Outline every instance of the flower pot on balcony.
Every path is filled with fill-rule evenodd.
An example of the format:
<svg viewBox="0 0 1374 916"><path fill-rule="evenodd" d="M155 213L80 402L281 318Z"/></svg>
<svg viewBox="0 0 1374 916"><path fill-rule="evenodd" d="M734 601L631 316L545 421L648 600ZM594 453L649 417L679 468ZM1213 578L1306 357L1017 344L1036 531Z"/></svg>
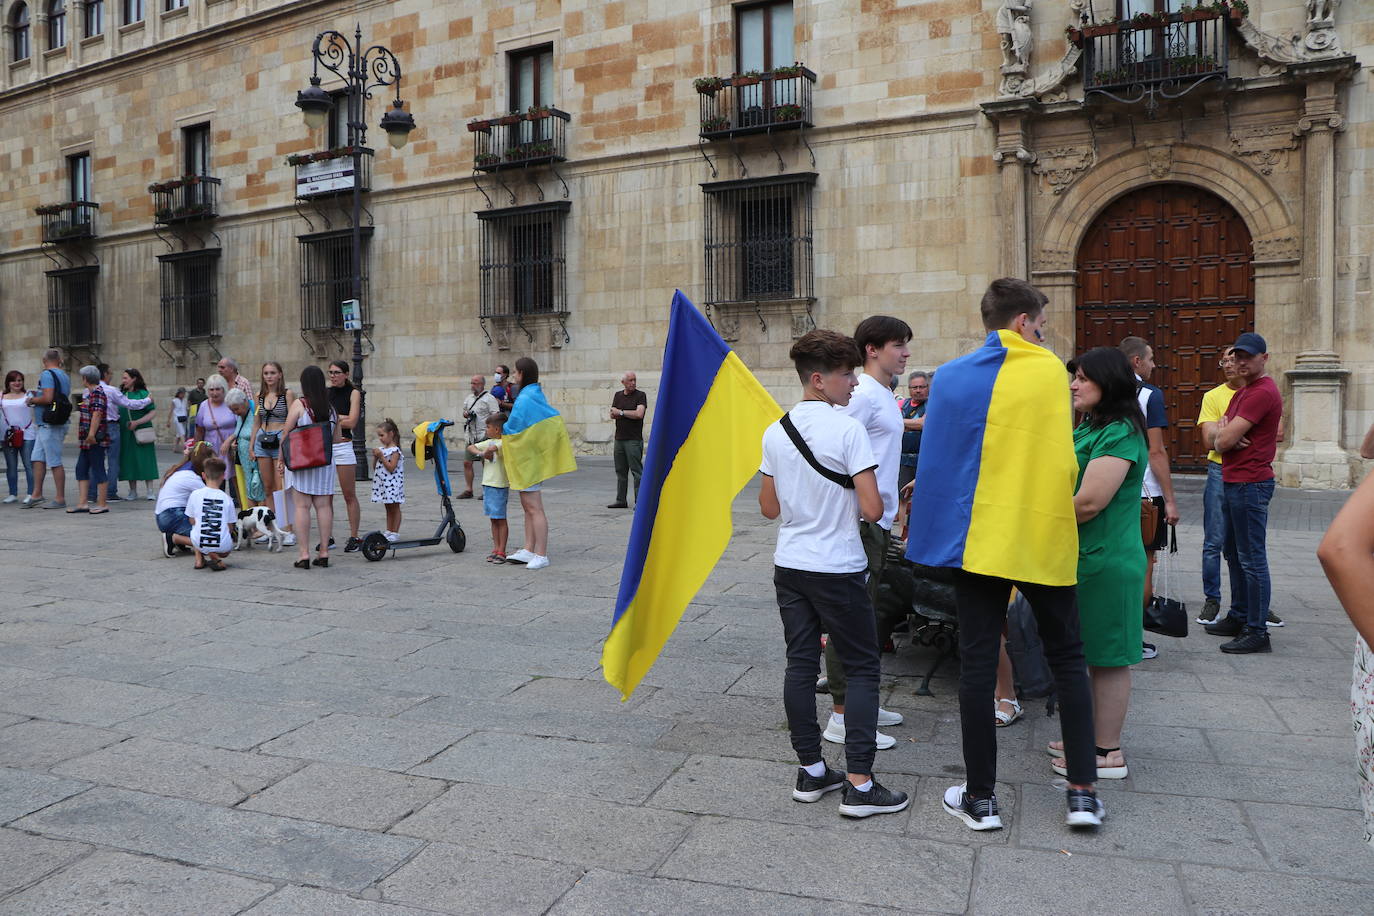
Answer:
<svg viewBox="0 0 1374 916"><path fill-rule="evenodd" d="M757 71L750 71L741 75L736 75L731 78L731 84L736 87L751 86L759 83L762 75Z"/></svg>
<svg viewBox="0 0 1374 916"><path fill-rule="evenodd" d="M695 89L699 94L706 95L713 95L720 91L724 86L724 80L719 77L702 77L694 80L693 85Z"/></svg>
<svg viewBox="0 0 1374 916"><path fill-rule="evenodd" d="M1084 27L1082 33L1085 38L1090 38L1119 33L1120 28L1118 23L1108 23L1104 24L1092 25Z"/></svg>
<svg viewBox="0 0 1374 916"><path fill-rule="evenodd" d="M722 116L715 116L702 120L701 125L701 132L705 134L714 133L724 131L729 128L729 122L727 118Z"/></svg>
<svg viewBox="0 0 1374 916"><path fill-rule="evenodd" d="M793 104L783 104L775 107L772 112L774 123L785 123L798 121L802 120L803 114L803 110L800 106Z"/></svg>
<svg viewBox="0 0 1374 916"><path fill-rule="evenodd" d="M511 126L517 124L524 119L524 115L517 113L513 113L501 117L497 119L496 123L501 126Z"/></svg>
<svg viewBox="0 0 1374 916"><path fill-rule="evenodd" d="M1066 38L1069 43L1077 47L1082 47L1083 37L1083 32L1079 29L1071 26L1066 28L1065 32Z"/></svg>
<svg viewBox="0 0 1374 916"><path fill-rule="evenodd" d="M773 79L791 79L801 76L802 72L802 67L798 65L777 67L770 72Z"/></svg>

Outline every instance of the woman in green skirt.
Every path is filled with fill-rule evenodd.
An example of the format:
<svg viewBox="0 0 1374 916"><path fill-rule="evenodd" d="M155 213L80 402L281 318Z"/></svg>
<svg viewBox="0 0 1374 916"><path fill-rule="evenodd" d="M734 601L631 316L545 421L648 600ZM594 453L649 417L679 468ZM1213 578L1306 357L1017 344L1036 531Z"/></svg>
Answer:
<svg viewBox="0 0 1374 916"><path fill-rule="evenodd" d="M145 481L146 499L155 500L154 483L159 477L157 466L155 440L144 444L137 441L136 429L145 428L154 431L155 405L151 402L146 407L131 411L125 407L120 408L120 437L119 480L128 482L129 499L137 499L137 481ZM149 397L146 383L139 370L132 368L124 370L121 381L121 388L132 401Z"/></svg>
<svg viewBox="0 0 1374 916"><path fill-rule="evenodd" d="M1098 347L1069 364L1073 405L1082 418L1073 435L1080 473L1074 504L1079 528L1078 603L1081 634L1092 683L1099 779L1126 778L1127 769L1120 738L1128 706L1131 686L1130 667L1142 659L1142 612L1140 596L1143 592L1146 561L1139 521L1139 495L1149 455L1142 413L1136 397L1136 381L1128 359L1116 348ZM1053 761L1053 770L1063 776L1068 771L1058 742L1049 749L1059 758Z"/></svg>

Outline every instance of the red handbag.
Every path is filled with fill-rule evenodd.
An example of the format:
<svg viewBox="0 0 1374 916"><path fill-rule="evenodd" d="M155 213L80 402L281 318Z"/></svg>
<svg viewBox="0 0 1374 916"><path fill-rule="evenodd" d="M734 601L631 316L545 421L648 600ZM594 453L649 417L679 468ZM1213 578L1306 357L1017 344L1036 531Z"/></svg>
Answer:
<svg viewBox="0 0 1374 916"><path fill-rule="evenodd" d="M294 428L285 438L282 443L283 460L286 468L293 471L298 471L321 467L332 463L333 432L334 423L326 421Z"/></svg>

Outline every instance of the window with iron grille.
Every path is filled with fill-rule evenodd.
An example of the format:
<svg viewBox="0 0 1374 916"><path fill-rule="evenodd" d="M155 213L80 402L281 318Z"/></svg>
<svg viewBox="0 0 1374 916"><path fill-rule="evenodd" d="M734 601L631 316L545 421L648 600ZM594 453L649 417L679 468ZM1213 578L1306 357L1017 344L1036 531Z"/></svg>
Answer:
<svg viewBox="0 0 1374 916"><path fill-rule="evenodd" d="M565 228L570 201L558 201L525 206L477 212L481 225L480 316L484 318L567 314Z"/></svg>
<svg viewBox="0 0 1374 916"><path fill-rule="evenodd" d="M301 263L301 329L306 330L329 330L343 328L341 302L353 298L353 253L351 228L299 236ZM362 227L362 240L360 312L364 326L370 327L369 252L373 227Z"/></svg>
<svg viewBox="0 0 1374 916"><path fill-rule="evenodd" d="M778 299L808 299L814 296L812 195L817 173L800 173L766 178L703 183L706 200L705 243L706 302L711 304Z"/></svg>
<svg viewBox="0 0 1374 916"><path fill-rule="evenodd" d="M96 308L99 267L92 266L50 271L46 273L48 284L49 345L69 348L89 346L99 342Z"/></svg>
<svg viewBox="0 0 1374 916"><path fill-rule="evenodd" d="M160 256L160 297L163 340L180 341L218 336L217 265L220 253L219 248L174 253Z"/></svg>

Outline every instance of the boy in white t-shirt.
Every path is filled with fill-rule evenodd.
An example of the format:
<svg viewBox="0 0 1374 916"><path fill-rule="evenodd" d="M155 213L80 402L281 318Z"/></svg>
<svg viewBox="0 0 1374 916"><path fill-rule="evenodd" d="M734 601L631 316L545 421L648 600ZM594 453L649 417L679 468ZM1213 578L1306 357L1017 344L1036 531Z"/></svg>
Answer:
<svg viewBox="0 0 1374 916"><path fill-rule="evenodd" d="M216 456L205 460L202 473L206 485L190 495L184 514L192 523L191 539L196 558L196 569L208 567L213 571L222 571L228 567L223 561L233 549L232 523L236 517L235 507L229 494L222 489L226 468L225 462Z"/></svg>
<svg viewBox="0 0 1374 916"><path fill-rule="evenodd" d="M854 370L863 361L853 340L834 331L818 330L800 338L789 353L803 385L803 400L764 433L762 447L760 507L765 518L782 518L775 553L775 585L788 652L784 697L792 744L800 765L792 795L799 802L815 802L831 790L843 789L839 813L852 818L901 811L910 803L906 793L888 790L872 778L878 708L879 657L873 609L865 586L866 559L858 520L877 521L885 514L874 471L877 465L867 432L859 422L833 409L847 405L858 382ZM816 718L814 687L820 664L820 636L827 631L848 675L846 750L849 775L829 768L821 754L821 730Z"/></svg>

